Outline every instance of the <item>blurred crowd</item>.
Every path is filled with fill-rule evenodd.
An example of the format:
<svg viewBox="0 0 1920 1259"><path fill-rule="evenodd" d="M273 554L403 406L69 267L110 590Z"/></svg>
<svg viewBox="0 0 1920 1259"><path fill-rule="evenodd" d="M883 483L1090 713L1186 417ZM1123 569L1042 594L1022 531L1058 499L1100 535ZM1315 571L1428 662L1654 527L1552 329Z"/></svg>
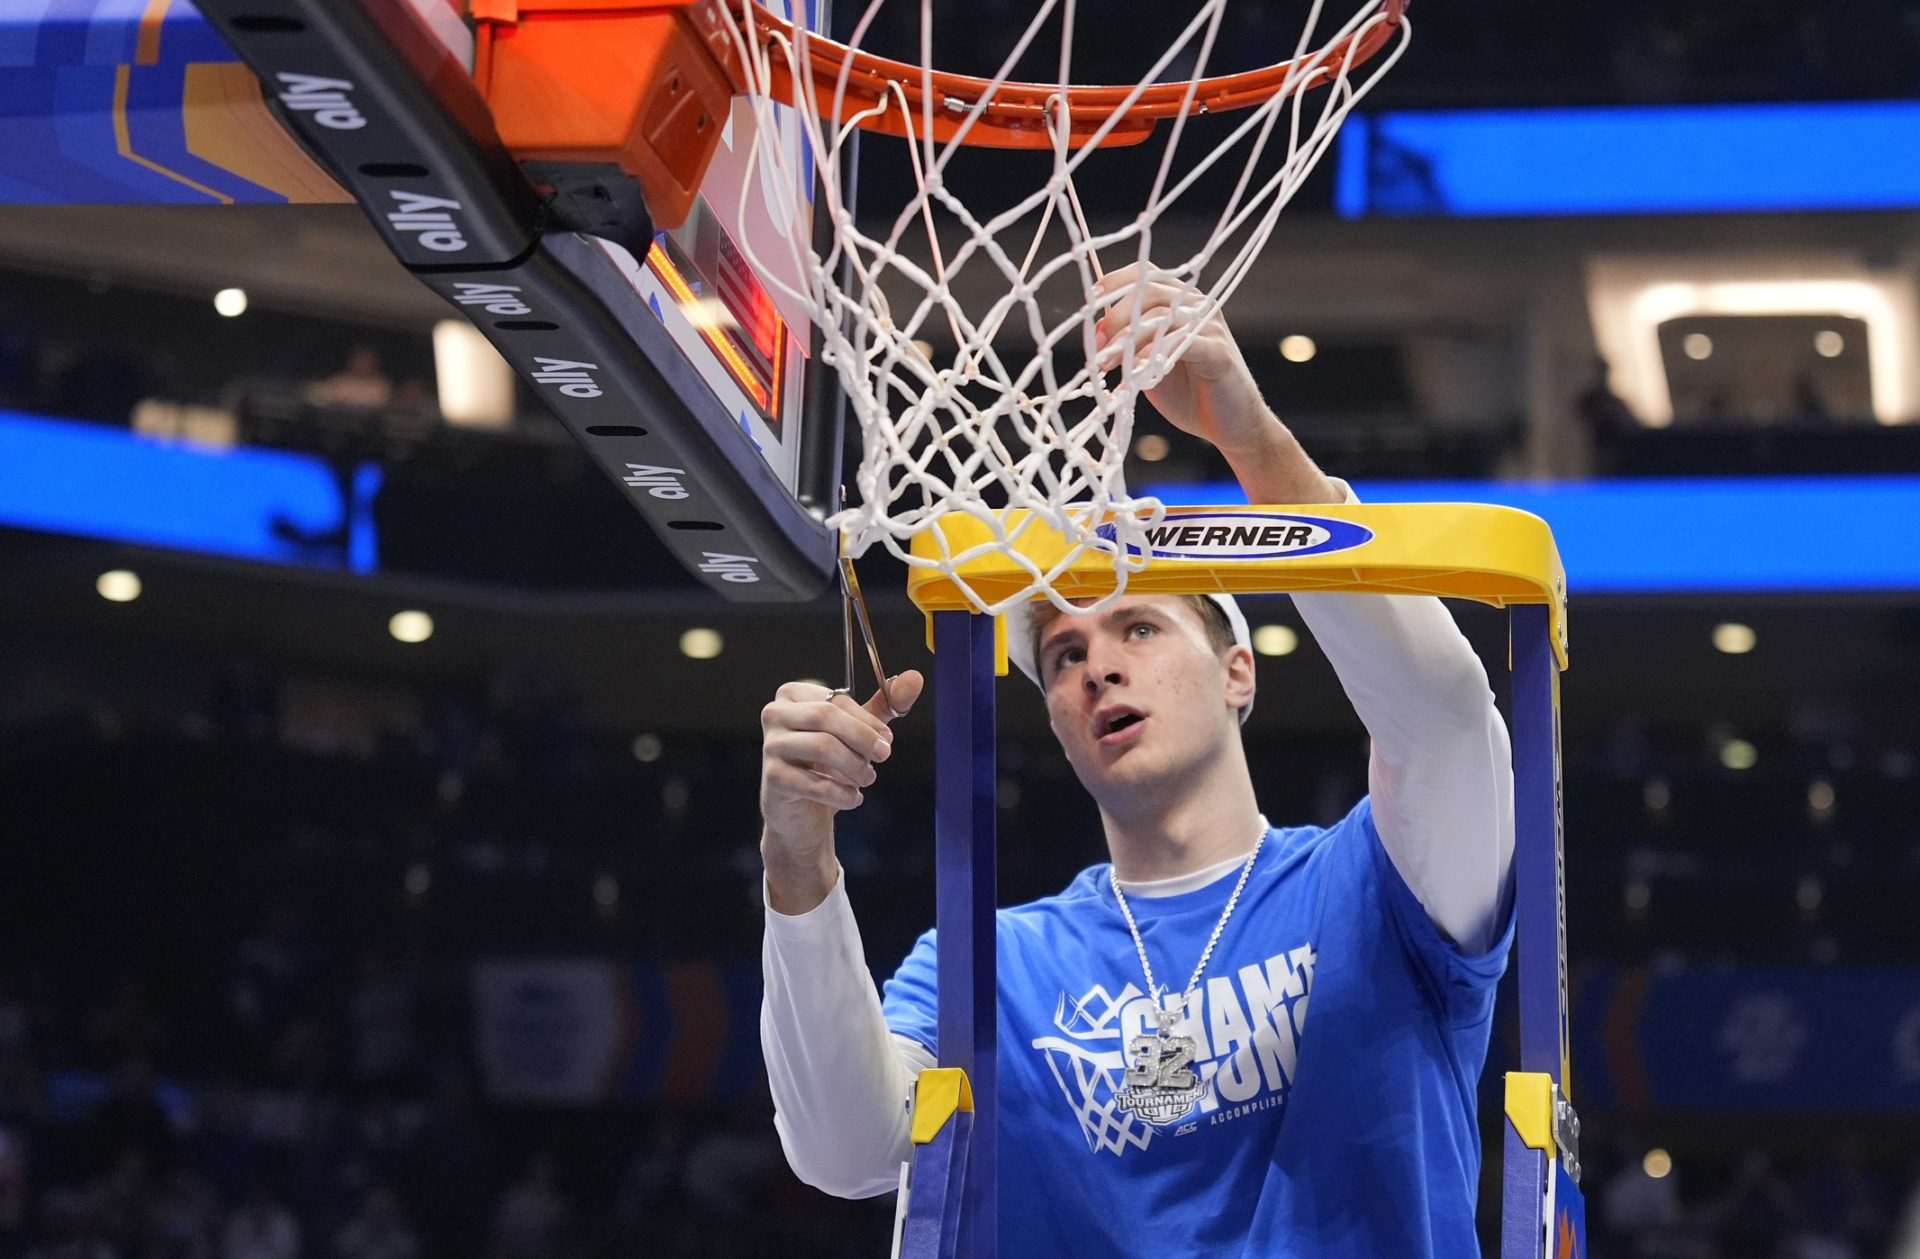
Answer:
<svg viewBox="0 0 1920 1259"><path fill-rule="evenodd" d="M1721 1149L1688 1157L1624 1140L1583 1177L1593 1254L1613 1259L1887 1259L1911 1253L1915 1209L1920 1206L1912 1147L1871 1157L1857 1138L1841 1135L1782 1155L1763 1144L1743 1150Z"/></svg>
<svg viewBox="0 0 1920 1259"><path fill-rule="evenodd" d="M486 1096L473 1048L472 965L490 949L668 956L691 946L697 957L750 957L758 915L728 844L680 864L679 880L632 878L617 910L585 894L600 860L595 844L660 853L683 826L700 755L593 746L541 690L504 682L477 708L448 695L421 728L368 716L365 692L327 695L235 665L217 703L159 731L145 715L107 713L9 738L0 747L0 812L9 822L0 994L0 1259L594 1259L599 1256L873 1255L891 1222L888 1203L842 1204L799 1186L781 1158L764 1091L667 1093L578 1108L513 1107ZM632 829L598 820L558 841L543 838L569 819L560 799L608 773L599 751L618 752L621 777L597 802L617 814L635 790L648 790L655 808ZM706 837L746 825L715 793Z"/></svg>
<svg viewBox="0 0 1920 1259"><path fill-rule="evenodd" d="M1734 5L1676 5L1655 0L1574 0L1549 6L1520 0L1491 0L1473 5L1417 4L1410 9L1417 36L1411 53L1381 85L1378 99L1389 104L1498 105L1825 99L1907 95L1920 79L1920 7L1911 0L1853 0L1841 6L1817 0L1760 0ZM1076 9L1075 82L1137 82L1171 43L1192 12L1138 0L1099 0ZM1211 64L1220 73L1277 63L1293 55L1307 7L1273 0L1230 0ZM936 58L942 68L987 74L995 69L1036 11L1009 0L989 0L968 9L966 21L934 21ZM915 63L920 60L917 5L885 5L868 45ZM1056 16L1020 70L1030 78L1057 75ZM1345 2L1325 6L1318 44L1359 6ZM1162 77L1190 75L1192 54L1174 58ZM838 16L848 25L861 15L864 5ZM1126 41L1101 37L1113 29L1130 32Z"/></svg>
<svg viewBox="0 0 1920 1259"><path fill-rule="evenodd" d="M82 1050L99 1053L132 1037L162 1046L170 1030L135 984L88 1005L50 994L0 996L0 1256L4 1259L602 1259L745 1259L772 1254L867 1259L885 1252L891 1200L845 1204L799 1185L784 1166L764 1096L728 1106L648 1106L547 1113L489 1105L447 1064L415 1085L399 1000L363 984L323 1031L353 1045L354 1086L266 1084L279 1070L208 1074L187 1062L159 1077L145 1053L127 1053L108 1070L39 1068L41 1033L65 1022L84 1026ZM1920 1146L1909 1133L1862 1140L1840 1122L1804 1121L1743 1140L1682 1119L1671 1152L1623 1128L1610 1140L1589 1142L1583 1181L1594 1254L1616 1259L1901 1259L1920 1238ZM239 1024L256 1029L261 978L294 979L283 944L259 935L235 962L232 996Z"/></svg>
<svg viewBox="0 0 1920 1259"><path fill-rule="evenodd" d="M0 998L0 1257L11 1259L607 1259L617 1256L732 1259L773 1254L870 1259L883 1251L891 1205L841 1203L800 1186L785 1168L763 1096L726 1106L651 1106L545 1113L487 1105L453 1064L423 1071L410 1031L408 985L389 973L369 973L327 1014L288 995L315 983L278 914L235 958L229 992L236 1025L260 1045L321 1035L349 1045L348 1084L282 1083L286 1066L248 1055L254 1070L210 1073L165 1048L182 1041L139 984L125 983L88 1003L64 992L8 990ZM1583 1182L1595 1254L1621 1259L1896 1259L1896 1239L1920 1226L1920 1142L1881 1131L1869 1142L1836 1122L1802 1122L1746 1144L1681 1120L1671 1152L1624 1128L1589 1145ZM105 1071L85 1064L115 1050L128 1050ZM156 1076L153 1061L173 1061L179 1069ZM81 1064L42 1070L43 1059Z"/></svg>
<svg viewBox="0 0 1920 1259"><path fill-rule="evenodd" d="M48 1007L8 999L0 1011L16 1034L0 1057L0 1257L26 1259L593 1259L599 1256L740 1257L779 1253L803 1256L870 1256L886 1224L885 1205L843 1204L806 1191L786 1171L762 1101L728 1107L643 1107L608 1113L518 1113L478 1102L458 1068L445 1068L430 1091L399 1086L345 1089L254 1084L237 1075L208 1076L182 1061L180 1073L158 1078L144 1055L126 1056L109 1072L39 1069L26 1028Z"/></svg>
<svg viewBox="0 0 1920 1259"><path fill-rule="evenodd" d="M1766 99L1780 100L1894 96L1910 94L1920 80L1920 7L1909 0L1859 0L1840 6L1809 0L1763 0L1722 6L1645 3L1623 6L1583 5L1590 14L1621 13L1604 40L1590 47L1596 64L1628 99L1663 101Z"/></svg>

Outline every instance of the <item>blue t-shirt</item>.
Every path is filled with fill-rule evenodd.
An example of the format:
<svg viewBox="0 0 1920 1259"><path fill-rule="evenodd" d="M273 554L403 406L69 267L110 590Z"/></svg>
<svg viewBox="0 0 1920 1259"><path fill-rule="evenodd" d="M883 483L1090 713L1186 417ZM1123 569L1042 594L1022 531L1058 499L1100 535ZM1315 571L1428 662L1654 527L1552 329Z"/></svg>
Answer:
<svg viewBox="0 0 1920 1259"><path fill-rule="evenodd" d="M1237 1259L1452 1259L1479 1254L1473 1222L1480 1158L1474 1090L1486 1056L1494 997L1512 937L1511 911L1498 943L1484 955L1468 957L1439 932L1388 858L1365 798L1336 826L1272 829L1178 1032L1192 1037L1199 1096L1183 1114L1148 1117L1126 1107L1126 1047L1154 1024L1138 957L1103 864L1084 870L1062 894L998 913L1001 1256L1231 1256ZM1182 991L1236 882L1231 875L1190 893L1130 901L1159 985ZM928 931L884 988L884 1012L890 1028L937 1053L936 948Z"/></svg>

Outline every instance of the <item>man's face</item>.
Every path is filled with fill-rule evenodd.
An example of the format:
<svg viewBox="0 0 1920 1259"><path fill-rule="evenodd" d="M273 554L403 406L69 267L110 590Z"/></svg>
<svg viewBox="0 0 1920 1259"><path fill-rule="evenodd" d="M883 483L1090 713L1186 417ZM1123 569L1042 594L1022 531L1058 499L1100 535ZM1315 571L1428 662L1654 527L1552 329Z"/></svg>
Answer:
<svg viewBox="0 0 1920 1259"><path fill-rule="evenodd" d="M1125 597L1093 616L1058 615L1040 632L1037 657L1052 727L1084 786L1105 804L1111 793L1176 790L1238 733L1237 709L1253 697L1251 654L1239 646L1222 653L1212 645L1198 610L1174 595Z"/></svg>

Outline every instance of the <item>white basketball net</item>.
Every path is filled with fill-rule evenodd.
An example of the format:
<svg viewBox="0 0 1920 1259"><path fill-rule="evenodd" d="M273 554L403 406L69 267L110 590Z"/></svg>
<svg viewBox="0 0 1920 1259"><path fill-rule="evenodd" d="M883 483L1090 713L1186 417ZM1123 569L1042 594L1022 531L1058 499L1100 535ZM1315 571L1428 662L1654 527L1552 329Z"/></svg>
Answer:
<svg viewBox="0 0 1920 1259"><path fill-rule="evenodd" d="M1339 28L1316 40L1326 0L1311 0L1286 89L1235 116L1229 138L1181 147L1190 109L1164 122L1165 152L1132 220L1097 232L1082 213L1074 181L1149 83L1205 78L1230 0L1199 0L1190 21L1088 143L1070 149L1056 124L1050 176L1030 194L982 222L944 177L959 144L1030 46L1052 28L1060 47L1058 82L1071 84L1075 0L1040 0L1031 20L952 141L935 144L926 125L915 126L910 148L917 188L882 235L868 234L842 199L841 165L861 116L838 122L816 106L816 76L800 24L791 43L752 29L752 8L732 31L753 82L765 84L775 56L804 88L792 113L763 93L749 96L758 123L746 178L787 201L793 221L804 223L795 118L822 171L816 212L831 218L832 248L781 259L749 256L764 278L804 306L824 335L826 363L838 371L864 440L855 479L860 502L830 518L855 556L878 542L909 565L946 573L980 611L996 614L1041 594L1067 608L1052 582L1090 552L1111 562L1116 598L1147 557L1145 531L1165 515L1159 499L1129 496L1122 474L1138 398L1164 380L1196 335L1243 281L1286 207L1332 142L1340 123L1406 49L1409 26L1358 70L1329 51L1386 16L1384 0L1368 0ZM1209 171L1241 170L1201 246L1182 259L1155 258L1155 225ZM1135 322L1105 353L1096 353L1094 325L1111 302L1093 302L1094 284L1107 270L1139 263L1139 295L1149 282L1178 286L1172 306ZM953 570L991 551L1013 556L1030 578L1025 590L990 602ZM964 513L985 525L988 540L958 550L936 529L942 553L930 559L911 554L911 540L948 513ZM1066 555L1044 568L1021 552L1019 536L1040 522L1068 540ZM921 0L922 68L932 65L933 0ZM870 0L849 44L858 49L884 0ZM936 361L926 350L933 336L955 343L951 357ZM899 90L886 108L921 124ZM1323 70L1333 74L1329 86L1296 90ZM834 98L845 92L849 62L843 62ZM1012 526L1002 508L1029 509ZM1058 301L1063 281L1080 300ZM1183 227L1205 208L1189 203ZM1051 232L1056 251L1041 256Z"/></svg>

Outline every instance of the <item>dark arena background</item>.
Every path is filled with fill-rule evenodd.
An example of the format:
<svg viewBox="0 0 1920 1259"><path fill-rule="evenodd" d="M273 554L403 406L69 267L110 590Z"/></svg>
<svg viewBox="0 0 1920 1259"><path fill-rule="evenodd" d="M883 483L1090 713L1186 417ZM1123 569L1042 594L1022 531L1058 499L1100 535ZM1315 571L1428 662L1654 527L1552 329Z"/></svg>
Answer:
<svg viewBox="0 0 1920 1259"><path fill-rule="evenodd" d="M758 712L782 680L841 677L840 606L728 604L686 573L537 398L395 261L355 206L0 205L0 1259L551 1259L884 1255L893 1199L845 1203L797 1183L780 1153L759 1050ZM1920 5L1910 0L1418 1L1411 50L1351 120L1226 311L1268 400L1323 466L1372 502L1464 499L1520 505L1552 523L1570 575L1572 667L1564 679L1565 852L1574 1072L1592 1253L1605 1259L1893 1259L1920 1253ZM1286 598L1251 599L1261 699L1245 731L1262 807L1277 823L1331 822L1365 789L1365 734ZM931 719L923 704L864 808L841 819L838 845L875 973L886 976L934 916ZM1053 743L1038 696L1016 677L1000 689L1000 902L1044 896L1104 856L1096 814ZM1216 455L1142 410L1127 481L1191 503L1229 496ZM48 108L29 86L35 20L0 15L0 146L29 143ZM861 571L889 668L928 665L902 567L875 551ZM1228 24L1233 58L1257 65L1289 54L1299 0L1246 0ZM1500 1076L1517 1054L1508 1003L1482 1084L1484 1244L1497 1236ZM939 35L956 66L993 63L1021 5L980 0ZM1080 0L1088 78L1140 69L1101 41L1159 6ZM1455 606L1496 681L1507 664L1503 613ZM897 153L872 145L870 185L884 189ZM912 52L915 5L890 37Z"/></svg>

